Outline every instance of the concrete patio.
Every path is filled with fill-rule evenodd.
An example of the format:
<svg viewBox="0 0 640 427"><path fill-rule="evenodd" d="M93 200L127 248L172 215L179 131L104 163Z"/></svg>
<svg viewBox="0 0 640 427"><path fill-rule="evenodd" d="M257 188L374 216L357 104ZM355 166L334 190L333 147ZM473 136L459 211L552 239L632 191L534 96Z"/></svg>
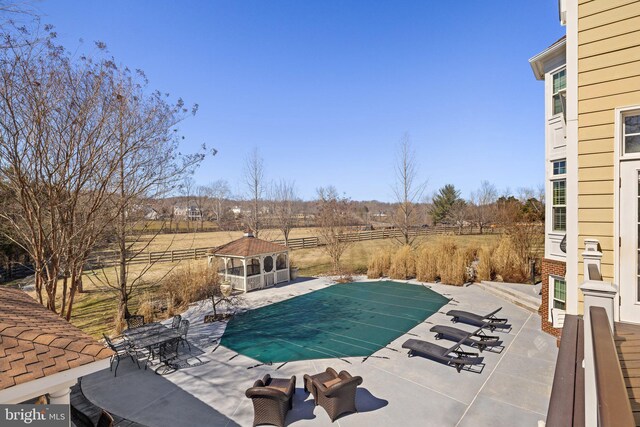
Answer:
<svg viewBox="0 0 640 427"><path fill-rule="evenodd" d="M297 386L293 409L287 416L287 424L306 426L332 425L323 408L313 406L311 397L303 391L302 376L322 371L328 366L362 376L364 381L357 394L358 413L345 415L334 423L341 426L379 426L402 425L439 426L536 426L538 421L545 419L557 353L555 338L541 332L539 317L475 286L457 287L429 283L433 290L454 299L421 324L363 362L363 357L290 362L283 365L259 365L256 361L222 347L216 348L216 339L223 335L223 323L203 324L203 316L211 310L208 304L192 306L184 316L192 321L189 339L192 349L191 356L185 363L185 368L166 376L156 375L152 369L140 370L130 361L122 361L116 379L108 369L83 378L82 389L87 398L97 405L124 418L150 426L208 425L223 426L251 426L253 418L253 406L243 393L257 379L268 373L275 377L297 376ZM484 352L486 366L481 374L464 371L458 374L455 369L420 357L409 358L401 346L407 338L417 338L435 342L434 334L428 331L435 324L452 324L444 312L454 308L479 312L488 312L503 305L502 315L507 316L513 327L509 333L496 332L505 340L502 353ZM331 285L330 279L299 280L287 285L247 294L245 303L251 308L275 302ZM460 328L474 330L472 326L457 324ZM450 342L441 340L440 345L447 346Z"/></svg>

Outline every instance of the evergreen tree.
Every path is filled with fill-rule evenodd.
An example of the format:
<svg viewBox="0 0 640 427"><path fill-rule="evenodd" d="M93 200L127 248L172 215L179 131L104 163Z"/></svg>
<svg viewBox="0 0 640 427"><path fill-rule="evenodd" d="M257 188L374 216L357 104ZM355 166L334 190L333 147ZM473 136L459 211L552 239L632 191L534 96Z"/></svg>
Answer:
<svg viewBox="0 0 640 427"><path fill-rule="evenodd" d="M432 204L429 212L434 222L434 225L440 223L449 219L455 205L461 202L460 191L456 189L454 185L448 184L438 190L438 193L433 197Z"/></svg>

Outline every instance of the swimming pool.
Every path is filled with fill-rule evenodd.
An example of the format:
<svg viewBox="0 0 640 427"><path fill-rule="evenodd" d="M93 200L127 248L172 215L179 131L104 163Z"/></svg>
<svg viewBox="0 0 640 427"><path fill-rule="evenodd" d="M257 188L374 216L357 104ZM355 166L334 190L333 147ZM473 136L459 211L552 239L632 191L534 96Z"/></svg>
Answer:
<svg viewBox="0 0 640 427"><path fill-rule="evenodd" d="M246 312L233 317L229 322L220 343L230 349L264 363L275 363L299 360L369 356L417 325L448 303L449 299L423 286L387 281L339 284Z"/></svg>

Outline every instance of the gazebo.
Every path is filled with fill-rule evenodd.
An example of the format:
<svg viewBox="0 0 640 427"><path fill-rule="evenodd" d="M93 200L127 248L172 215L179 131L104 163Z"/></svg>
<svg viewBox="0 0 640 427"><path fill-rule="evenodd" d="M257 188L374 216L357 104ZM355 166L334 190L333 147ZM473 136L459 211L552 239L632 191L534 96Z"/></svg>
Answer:
<svg viewBox="0 0 640 427"><path fill-rule="evenodd" d="M210 268L217 268L219 275L231 283L234 289L246 292L267 287L290 280L289 271L289 259L288 250L286 246L255 238L252 233L245 233L244 237L221 246L208 255L208 263Z"/></svg>

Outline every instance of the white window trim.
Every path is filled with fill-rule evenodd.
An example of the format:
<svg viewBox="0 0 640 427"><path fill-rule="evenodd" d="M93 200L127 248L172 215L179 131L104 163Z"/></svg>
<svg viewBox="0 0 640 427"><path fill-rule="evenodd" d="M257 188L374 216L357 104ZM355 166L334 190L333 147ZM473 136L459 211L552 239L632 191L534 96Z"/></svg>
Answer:
<svg viewBox="0 0 640 427"><path fill-rule="evenodd" d="M550 180L566 179L566 175L567 161L565 157L560 157L562 158L553 159L549 162L551 162L551 167ZM564 161L565 163L565 171L564 173L554 174L554 164L557 162L561 162Z"/></svg>
<svg viewBox="0 0 640 427"><path fill-rule="evenodd" d="M624 144L622 124L624 123L623 116L640 112L640 103L634 105L615 107L614 128L614 182L619 183L621 178L620 173L620 162L626 160L640 159L640 153L624 154L623 146ZM613 250L614 256L614 284L618 281L621 274L620 267L620 251L619 246L614 244ZM614 206L616 210L620 208L620 185L614 185ZM614 242L619 241L621 234L620 230L621 224L619 217L616 217L614 231ZM618 293L614 307L614 319L618 322L620 318L619 307L619 295Z"/></svg>
<svg viewBox="0 0 640 427"><path fill-rule="evenodd" d="M549 100L550 104L550 118L561 117L565 121L565 117L563 112L553 114L554 103L553 102L553 97L557 94L564 92L565 94L565 101L566 99L567 88L566 79L565 82L565 88L558 91L559 92L554 92L553 81L553 76L564 70L565 72L565 79L567 78L566 64L562 66L549 72L550 80L551 87L550 92L551 95Z"/></svg>
<svg viewBox="0 0 640 427"><path fill-rule="evenodd" d="M550 182L551 198L550 202L551 208L551 233L558 234L566 234L567 216L566 210L567 208L567 184L566 173L562 175L552 175ZM565 183L565 204L563 205L557 204L559 205L554 204L554 182L558 182L563 180ZM565 207L565 230L556 230L554 227L554 207Z"/></svg>
<svg viewBox="0 0 640 427"><path fill-rule="evenodd" d="M552 322L553 320L552 315L553 303L555 299L554 297L555 283L556 280L561 280L565 281L565 310L557 309L561 312L566 312L567 303L566 292L567 291L566 286L566 278L561 276L549 275L549 279L548 281L549 285L548 304L548 321Z"/></svg>
<svg viewBox="0 0 640 427"><path fill-rule="evenodd" d="M616 145L617 145L620 160L633 159L640 159L640 152L636 153L632 153L626 154L624 148L625 143L624 136L624 117L632 115L640 115L640 106L636 105L636 106L625 107L616 109L615 124L615 135L618 140Z"/></svg>

